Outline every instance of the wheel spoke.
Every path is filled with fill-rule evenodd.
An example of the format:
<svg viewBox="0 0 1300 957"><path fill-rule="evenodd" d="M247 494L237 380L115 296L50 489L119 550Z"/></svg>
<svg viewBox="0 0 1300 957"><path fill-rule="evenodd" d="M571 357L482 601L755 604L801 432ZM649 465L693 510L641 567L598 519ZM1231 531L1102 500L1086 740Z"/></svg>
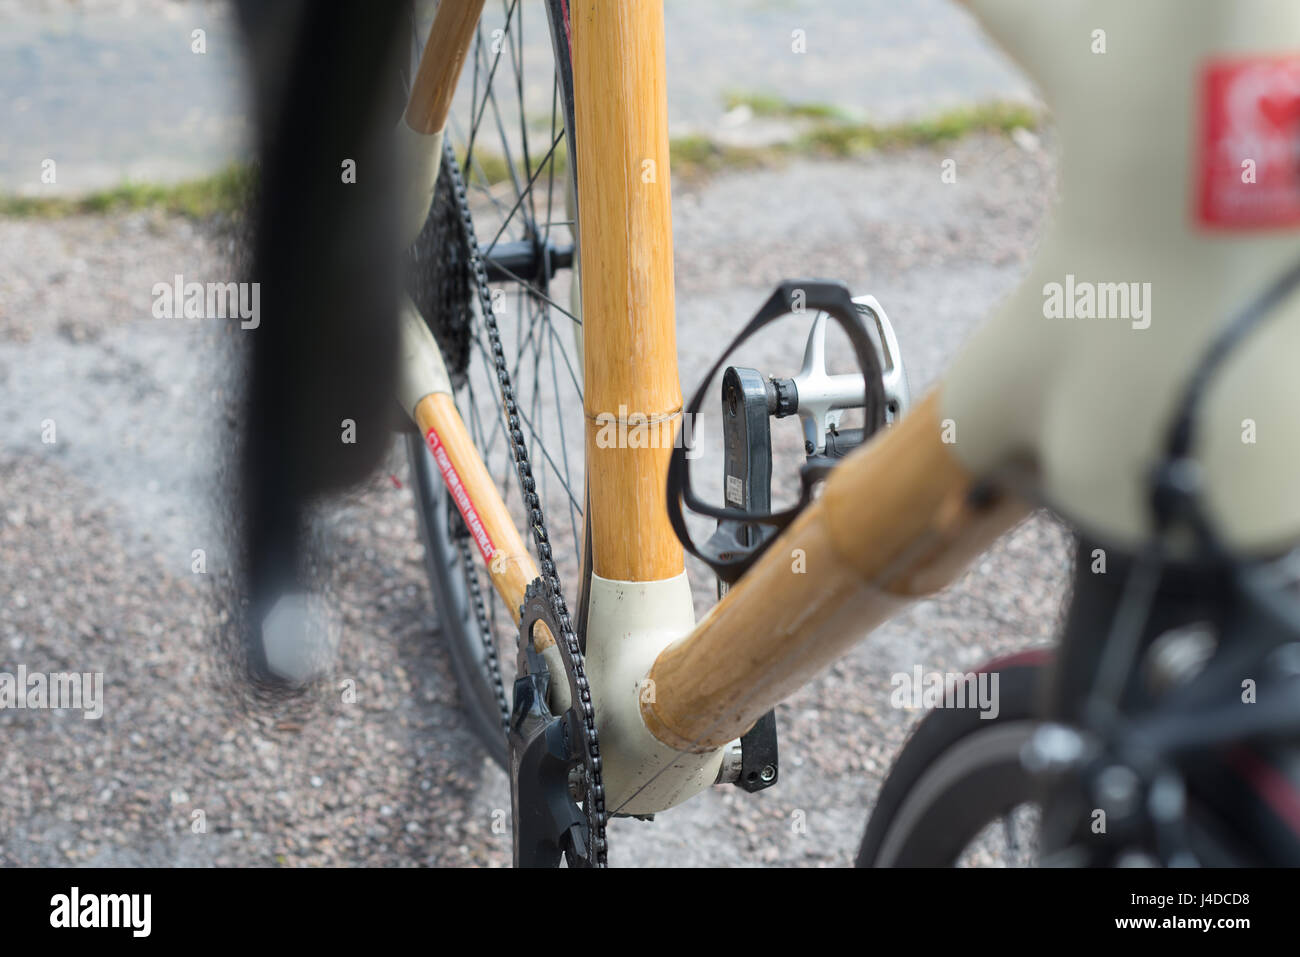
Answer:
<svg viewBox="0 0 1300 957"><path fill-rule="evenodd" d="M583 400L583 391L581 383L574 370L567 351L562 341L559 343L560 353L575 389L579 400ZM546 324L548 335L553 343L559 339L559 334L548 320Z"/></svg>
<svg viewBox="0 0 1300 957"><path fill-rule="evenodd" d="M568 452L567 439L564 428L564 416L556 416L560 434L560 447L563 459L566 489L570 485L572 480ZM558 371L555 360L554 334L547 322L547 327L551 334L548 338L548 349L554 390L558 395L559 389ZM570 518L574 540L578 542L578 519L581 514L581 509L570 495Z"/></svg>
<svg viewBox="0 0 1300 957"><path fill-rule="evenodd" d="M471 101L472 111L474 115L466 152L467 160L473 153L473 149L487 101L495 74L501 58L501 49L497 50L484 84L485 94L483 102L479 104L477 99L479 70L479 59L485 55L482 53L483 41L481 25L476 33L475 50L474 96ZM503 46L509 32L512 19L511 14L518 0L512 0L507 16L502 38Z"/></svg>
<svg viewBox="0 0 1300 957"><path fill-rule="evenodd" d="M563 137L563 130L554 140L554 141L539 165L533 172L529 180L525 192L531 197L536 179L547 166L553 167L553 162L548 164L554 155L555 151ZM496 247L497 243L508 226L515 212L521 208L524 197L520 196L507 214L504 221L481 255L489 256Z"/></svg>
<svg viewBox="0 0 1300 957"><path fill-rule="evenodd" d="M540 299L577 324L582 325L581 320L570 311L562 307L548 296L542 293L517 274L498 263L494 266L509 278L522 285L528 287L532 295Z"/></svg>
<svg viewBox="0 0 1300 957"><path fill-rule="evenodd" d="M528 518L498 375L498 361L513 383L517 428L523 432L542 509L551 521L550 538L566 591L574 587L569 561L580 559L583 526L582 379L575 357L574 331L582 331L575 285L571 304L568 279L551 281L561 271L578 267L565 250L577 230L571 199L572 184L561 163L574 152L565 127L569 115L564 75L558 68L551 78L551 102L547 112L543 86L527 82L526 67L538 78L537 47L526 49L523 4L516 0L492 2L474 36L447 131L469 200L475 234L489 241L474 250L487 267L488 301L484 301L475 276L470 279L469 327L465 332L469 358L462 383L457 376L456 399L470 437L509 513L535 555L538 547L527 532ZM490 631L503 663L513 666L517 638L512 608L509 615L485 574L478 574ZM503 353L494 353L487 324L494 320ZM478 555L474 559L463 578L468 582L478 569ZM555 50L555 32L548 29L547 44ZM450 521L464 524L451 504ZM535 28L536 13L529 13L529 28ZM530 98L537 114L529 116Z"/></svg>

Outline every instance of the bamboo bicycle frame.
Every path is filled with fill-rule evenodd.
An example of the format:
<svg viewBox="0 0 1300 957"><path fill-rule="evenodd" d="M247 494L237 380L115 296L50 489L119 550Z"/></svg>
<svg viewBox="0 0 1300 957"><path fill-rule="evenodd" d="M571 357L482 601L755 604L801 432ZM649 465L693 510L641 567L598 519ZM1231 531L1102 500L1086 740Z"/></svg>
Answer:
<svg viewBox="0 0 1300 957"><path fill-rule="evenodd" d="M1222 55L1293 55L1300 42L1300 10L1262 0L1226 5L1203 0L1097 1L1116 30L1143 40L1111 53L1115 82L1098 83L1098 61L1077 41L1094 26L1092 10L1059 11L1028 0L970 0L986 26L1050 88L1066 153L1082 159L1064 168L1063 202L1030 277L966 347L943 385L835 469L818 497L695 627L681 550L667 522L663 498L669 449L605 448L596 440L595 417L616 411L666 429L679 422L682 407L676 362L663 24L660 0L572 0L568 5L574 88L587 428L588 530L592 565L586 658L604 759L608 809L644 814L672 806L711 783L726 745L870 630L913 600L940 589L1028 509L974 480L1023 457L1033 461L1044 495L1121 544L1143 540L1149 464L1192 364L1214 335L1229 305L1250 300L1299 255L1294 231L1244 230L1230 241L1190 228L1181 191L1194 178L1190 120L1203 105L1189 77ZM1242 553L1275 554L1300 538L1300 502L1280 477L1300 469L1300 425L1277 398L1300 340L1300 302L1291 301L1291 319L1249 344L1204 405L1206 495L1231 545ZM494 585L512 609L536 570L460 420L433 340L420 318L407 315L402 399L421 427L474 535ZM1045 324L1040 288L1071 271L1125 277L1136 262L1167 304L1162 319L1135 338L1102 326ZM407 112L405 139L432 155L483 0L442 0ZM1270 417L1271 445L1242 446L1236 424L1244 413ZM1097 149L1120 141L1131 169L1160 169L1159 188ZM956 414L962 419L963 453L944 440ZM1113 222L1126 223L1132 236L1109 233ZM416 195L431 196L430 181L418 183Z"/></svg>
<svg viewBox="0 0 1300 957"><path fill-rule="evenodd" d="M660 635L647 680L618 692L597 688L597 715L614 809L658 810L693 794L718 765L685 759L674 773L697 783L672 788L638 806L635 795L672 766L666 755L713 755L875 626L915 598L948 584L963 564L1024 513L1012 503L971 504L971 479L941 440L936 400L932 395L890 432L860 450L835 471L825 490L690 635ZM589 536L594 579L625 590L684 581L684 553L668 522L663 498L670 448L605 448L596 441L597 416L619 410L662 428L677 428L683 407L676 358L668 135L660 0L574 0L570 5L582 287ZM494 586L510 608L518 609L524 585L537 573L445 387L413 385L406 401L468 522ZM440 134L483 0L442 0L409 101L405 122L418 134ZM588 629L588 657L605 637ZM654 617L658 592L652 592L641 617ZM625 784L609 780L621 762L628 766ZM643 726L618 735L610 729L630 721ZM681 629L682 609L661 609ZM791 554L803 554L802 573L797 572Z"/></svg>

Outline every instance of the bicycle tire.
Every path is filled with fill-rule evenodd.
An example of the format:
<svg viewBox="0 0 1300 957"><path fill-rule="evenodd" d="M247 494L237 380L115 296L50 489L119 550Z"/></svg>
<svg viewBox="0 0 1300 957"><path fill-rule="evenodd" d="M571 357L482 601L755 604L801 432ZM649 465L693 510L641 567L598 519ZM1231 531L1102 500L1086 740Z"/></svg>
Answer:
<svg viewBox="0 0 1300 957"><path fill-rule="evenodd" d="M856 861L857 867L920 866L951 866L986 826L1016 807L1034 802L1033 782L1019 764L1020 750L1038 724L1038 707L1046 671L1046 657L1032 654L993 666L999 674L999 712L995 719L982 718L978 709L935 709L922 720L892 765L868 822Z"/></svg>

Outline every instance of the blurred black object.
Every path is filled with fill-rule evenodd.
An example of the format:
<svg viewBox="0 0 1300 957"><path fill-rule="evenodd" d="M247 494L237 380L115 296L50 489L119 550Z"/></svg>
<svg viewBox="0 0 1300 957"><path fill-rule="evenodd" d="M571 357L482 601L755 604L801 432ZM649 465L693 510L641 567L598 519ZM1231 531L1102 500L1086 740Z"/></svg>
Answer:
<svg viewBox="0 0 1300 957"><path fill-rule="evenodd" d="M402 255L396 229L397 168L391 132L409 48L409 15L404 3L239 0L237 5L250 56L261 176L251 268L245 279L261 283L261 326L244 334L252 336L249 391L244 417L240 531L249 606L245 630L253 678L272 678L261 643L261 622L280 596L300 589L300 536L305 504L312 498L357 482L376 467L391 438L396 407L391 390L396 361L397 311ZM355 183L344 182L344 161L355 161Z"/></svg>

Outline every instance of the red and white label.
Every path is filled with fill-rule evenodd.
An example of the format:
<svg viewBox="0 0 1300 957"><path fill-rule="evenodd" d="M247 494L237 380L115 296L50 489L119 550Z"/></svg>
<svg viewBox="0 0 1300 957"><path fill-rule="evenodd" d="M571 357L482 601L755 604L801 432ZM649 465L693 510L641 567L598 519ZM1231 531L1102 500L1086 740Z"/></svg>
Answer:
<svg viewBox="0 0 1300 957"><path fill-rule="evenodd" d="M1232 229L1259 229L1300 225L1300 53L1292 55L1213 61L1207 64L1202 74L1198 204L1197 219L1202 226Z"/></svg>
<svg viewBox="0 0 1300 957"><path fill-rule="evenodd" d="M480 519L473 503L435 429L430 428L426 434L426 442L443 478L445 484L464 520L487 566L491 568L491 562L496 550L487 530Z"/></svg>

